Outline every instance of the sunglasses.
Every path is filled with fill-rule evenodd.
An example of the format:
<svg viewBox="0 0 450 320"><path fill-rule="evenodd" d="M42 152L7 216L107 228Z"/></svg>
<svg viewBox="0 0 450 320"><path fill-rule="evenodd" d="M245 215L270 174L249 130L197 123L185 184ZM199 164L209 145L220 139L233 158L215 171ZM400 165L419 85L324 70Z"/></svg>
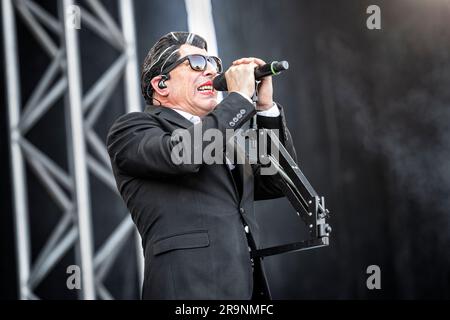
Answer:
<svg viewBox="0 0 450 320"><path fill-rule="evenodd" d="M218 73L222 73L222 62L220 58L213 56L206 56L198 54L194 54L192 55L188 55L178 60L171 65L164 69L161 73L163 74L167 74L188 59L190 66L192 70L197 71L206 71L208 62L213 66Z"/></svg>

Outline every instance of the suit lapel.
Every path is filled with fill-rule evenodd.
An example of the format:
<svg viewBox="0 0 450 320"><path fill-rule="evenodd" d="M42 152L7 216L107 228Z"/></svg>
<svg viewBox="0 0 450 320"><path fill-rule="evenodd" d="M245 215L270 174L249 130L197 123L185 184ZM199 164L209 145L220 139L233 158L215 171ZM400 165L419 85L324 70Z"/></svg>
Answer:
<svg viewBox="0 0 450 320"><path fill-rule="evenodd" d="M251 164L250 166L249 160L245 151L242 146L240 146L236 144L235 147L235 151L237 156L238 162L239 163L244 163L242 164L238 164L237 167L239 174L239 179L241 179L241 183L242 191L241 195L242 195L240 200L246 199L247 195L247 193L250 189L249 188L253 180L251 178L252 173L253 175Z"/></svg>
<svg viewBox="0 0 450 320"><path fill-rule="evenodd" d="M233 150L233 154L229 155L229 159L235 164L236 168L233 170L237 170L237 174L232 172L228 165L226 166L230 177L234 183L236 194L240 202L245 199L249 190L250 185L253 180L251 177L253 173L250 163L245 151L245 146L238 145L236 139L232 145L227 147ZM237 190L240 186L241 190ZM239 182L234 180L239 179Z"/></svg>
<svg viewBox="0 0 450 320"><path fill-rule="evenodd" d="M238 187L237 182L237 180L236 182L233 174L232 171L228 165L226 161L226 155L224 152L223 162L224 162L223 166L224 166L230 180L233 185L236 198L236 199L239 204L240 200Z"/></svg>

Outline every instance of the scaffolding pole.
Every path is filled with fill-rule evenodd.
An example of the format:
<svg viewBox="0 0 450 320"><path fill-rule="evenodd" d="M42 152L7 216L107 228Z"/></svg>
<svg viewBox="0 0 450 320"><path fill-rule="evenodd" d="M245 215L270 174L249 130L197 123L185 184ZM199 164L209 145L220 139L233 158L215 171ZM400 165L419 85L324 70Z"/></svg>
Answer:
<svg viewBox="0 0 450 320"><path fill-rule="evenodd" d="M21 113L21 94L18 64L18 55L16 33L16 25L13 5L12 0L2 0L2 6L4 39L5 61L5 66L7 81L7 87L9 126L9 132L13 190L15 218L15 231L16 250L18 270L18 288L20 299L28 299L29 295L27 283L30 273L30 247L27 200L26 191L26 180L24 166L23 154L19 143L20 135L18 131Z"/></svg>
<svg viewBox="0 0 450 320"><path fill-rule="evenodd" d="M94 126L123 75L125 91L125 112L141 111L141 104L135 36L133 0L117 0L121 27L99 0L86 0L87 8L81 8L76 0L55 1L60 13L56 16L46 11L42 5L32 0L2 0L2 7L7 91L14 209L16 250L20 299L40 299L36 289L70 249L75 248L75 264L81 267L82 285L79 297L83 299L114 299L103 282L107 274L113 272L112 265L127 241L131 241L135 245L138 262L139 288L143 277L143 256L140 238L128 212L95 252L93 242L96 229L92 222L92 209L89 182L90 174L96 176L104 185L117 193L106 147L95 131ZM83 25L90 29L121 55L84 94L81 81L83 62L80 58L79 30L71 26L69 14L71 8L79 8ZM61 211L61 215L43 246L36 254L37 258L31 261L31 251L29 209L32 203L28 205L25 162ZM68 172L59 167L56 162L29 141L26 135L56 104L61 97L65 97L65 108L67 144ZM16 17L20 17L43 50L50 57L51 62L25 104L22 103L19 57L16 26ZM60 41L59 45L48 33L53 32ZM88 153L87 145L94 154ZM125 273L129 270L118 270Z"/></svg>

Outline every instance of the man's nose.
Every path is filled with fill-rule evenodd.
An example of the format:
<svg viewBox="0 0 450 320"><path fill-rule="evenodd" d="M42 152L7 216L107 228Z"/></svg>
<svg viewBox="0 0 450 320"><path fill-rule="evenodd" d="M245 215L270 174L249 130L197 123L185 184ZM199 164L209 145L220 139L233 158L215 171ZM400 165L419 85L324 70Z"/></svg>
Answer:
<svg viewBox="0 0 450 320"><path fill-rule="evenodd" d="M207 68L205 69L204 74L206 76L212 76L210 75L214 76L217 75L217 69L214 65L209 62L207 64Z"/></svg>

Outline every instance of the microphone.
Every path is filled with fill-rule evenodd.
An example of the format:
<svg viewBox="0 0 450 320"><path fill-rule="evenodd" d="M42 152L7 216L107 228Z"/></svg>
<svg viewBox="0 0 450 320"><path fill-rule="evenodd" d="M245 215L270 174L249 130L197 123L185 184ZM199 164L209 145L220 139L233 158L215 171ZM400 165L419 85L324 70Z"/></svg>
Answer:
<svg viewBox="0 0 450 320"><path fill-rule="evenodd" d="M255 80L257 81L267 76L272 76L280 74L283 71L289 69L289 63L286 61L274 61L272 62L255 68ZM226 79L224 72L215 77L213 81L213 86L215 90L220 91L228 91Z"/></svg>

